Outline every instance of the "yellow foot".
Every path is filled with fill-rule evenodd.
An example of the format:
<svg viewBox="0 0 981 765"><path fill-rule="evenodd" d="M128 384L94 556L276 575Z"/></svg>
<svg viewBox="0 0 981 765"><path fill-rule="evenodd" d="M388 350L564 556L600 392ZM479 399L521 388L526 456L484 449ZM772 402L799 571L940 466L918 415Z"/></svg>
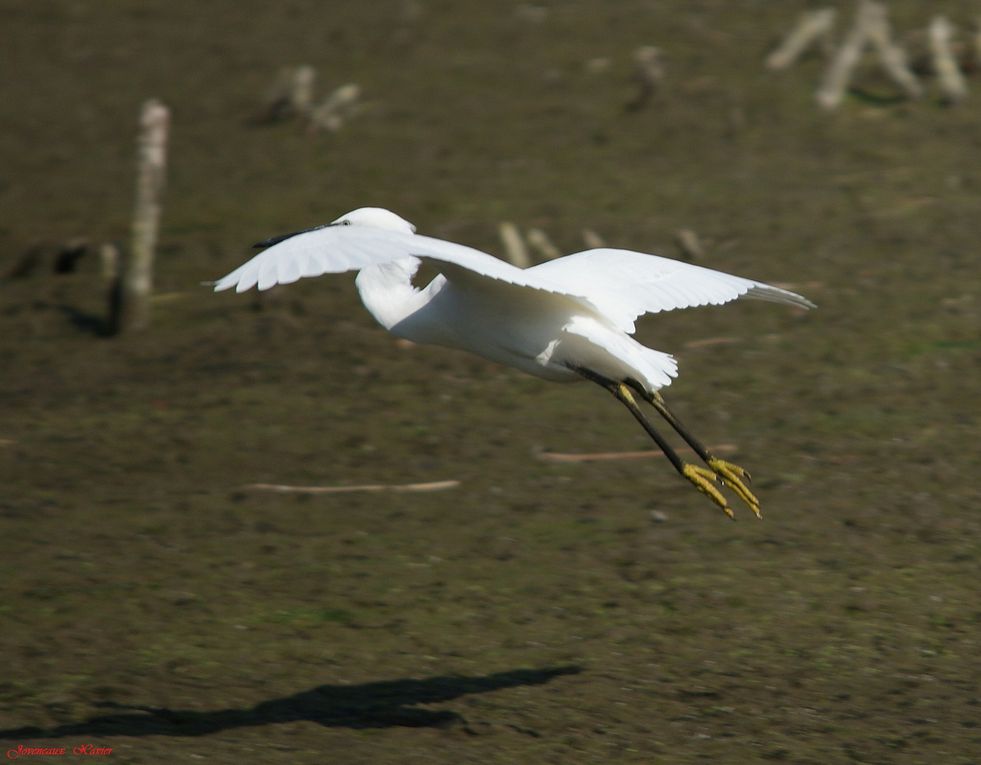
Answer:
<svg viewBox="0 0 981 765"><path fill-rule="evenodd" d="M696 488L715 502L729 518L734 519L734 513L720 491L715 487L714 483L719 476L711 470L690 464L683 464L683 475L694 484Z"/></svg>
<svg viewBox="0 0 981 765"><path fill-rule="evenodd" d="M732 489L750 508L758 518L762 518L759 499L748 489L746 483L751 482L751 476L746 470L739 466L721 459L712 457L707 462L710 469L721 480L723 485Z"/></svg>

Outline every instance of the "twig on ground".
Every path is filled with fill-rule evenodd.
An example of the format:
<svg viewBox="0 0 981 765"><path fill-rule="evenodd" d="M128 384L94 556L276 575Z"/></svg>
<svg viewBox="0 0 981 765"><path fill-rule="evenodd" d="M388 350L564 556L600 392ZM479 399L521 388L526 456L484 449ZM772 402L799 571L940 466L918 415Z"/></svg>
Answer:
<svg viewBox="0 0 981 765"><path fill-rule="evenodd" d="M457 480L447 480L432 482L404 484L369 484L345 486L300 486L258 483L245 485L241 488L278 493L323 494L390 491L397 492L425 492L438 491L458 487L461 482Z"/></svg>
<svg viewBox="0 0 981 765"><path fill-rule="evenodd" d="M740 342L740 338L734 337L713 337L689 341L683 344L686 349L694 349L713 346L731 344Z"/></svg>
<svg viewBox="0 0 981 765"><path fill-rule="evenodd" d="M634 460L665 456L660 450L645 450L643 451L607 452L591 453L569 453L541 452L537 454L538 458L544 461L560 463L576 463L602 461ZM732 454L738 450L736 445L727 443L709 447L708 452L715 454ZM695 454L688 448L675 450L680 454Z"/></svg>

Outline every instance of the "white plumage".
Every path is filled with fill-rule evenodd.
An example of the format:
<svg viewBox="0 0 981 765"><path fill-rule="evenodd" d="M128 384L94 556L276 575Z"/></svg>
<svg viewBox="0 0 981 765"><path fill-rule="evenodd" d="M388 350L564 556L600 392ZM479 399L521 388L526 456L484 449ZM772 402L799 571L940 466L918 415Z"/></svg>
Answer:
<svg viewBox="0 0 981 765"><path fill-rule="evenodd" d="M644 314L728 302L743 296L811 308L811 302L794 293L737 276L653 255L609 248L587 250L523 270L470 247L416 234L414 226L393 213L377 208L361 208L338 218L333 224L267 241L268 248L215 283L215 290L266 288L328 273L358 270L357 286L365 306L388 331L414 341L459 348L551 380L580 380L579 367L614 380L635 379L650 393L668 385L678 368L671 355L644 347L630 336L635 330L635 319ZM441 274L421 290L411 284L421 258L431 261Z"/></svg>
<svg viewBox="0 0 981 765"><path fill-rule="evenodd" d="M393 333L413 341L462 349L546 379L560 381L590 380L604 387L626 406L663 451L677 471L732 518L734 513L715 483L729 487L761 518L759 501L748 488L749 475L743 468L712 455L671 413L658 392L677 375L677 363L669 354L647 348L632 338L636 318L647 313L728 302L744 296L807 308L813 304L795 293L736 276L656 256L616 249L595 249L563 257L523 270L469 247L415 234L414 226L393 213L377 208L361 208L338 218L333 224L272 239L256 245L267 249L214 284L216 290L265 288L323 274L357 270L356 284L363 303L381 325ZM652 425L639 407L635 394L650 404L704 461L708 468L684 462ZM422 259L430 260L440 273L421 289L411 283Z"/></svg>

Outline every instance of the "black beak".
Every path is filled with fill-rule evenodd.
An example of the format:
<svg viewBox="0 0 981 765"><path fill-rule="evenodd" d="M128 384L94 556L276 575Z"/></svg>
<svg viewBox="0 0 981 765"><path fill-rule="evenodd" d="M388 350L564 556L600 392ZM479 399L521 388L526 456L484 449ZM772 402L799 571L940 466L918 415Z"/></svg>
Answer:
<svg viewBox="0 0 981 765"><path fill-rule="evenodd" d="M254 244L252 247L258 249L270 247L291 238L301 234L323 229L331 226L340 225L336 223L324 224L307 229L293 232L272 237Z"/></svg>

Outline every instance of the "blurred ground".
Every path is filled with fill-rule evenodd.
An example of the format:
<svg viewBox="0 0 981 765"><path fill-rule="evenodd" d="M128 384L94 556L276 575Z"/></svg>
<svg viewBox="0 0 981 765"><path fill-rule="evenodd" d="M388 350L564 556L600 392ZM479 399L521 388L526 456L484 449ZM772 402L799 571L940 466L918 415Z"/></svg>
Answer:
<svg viewBox="0 0 981 765"><path fill-rule="evenodd" d="M131 206L134 127L141 100L156 95L173 108L172 150L152 328L137 337L100 337L106 297L92 256L73 273L0 280L0 531L6 552L0 564L0 745L112 746L114 762L412 762L978 762L979 358L979 87L962 107L902 102L871 67L839 113L820 114L812 102L822 63L814 56L781 75L763 71L762 58L807 4L750 2L374 3L0 0L6 64L0 71L0 273L38 242L126 240ZM498 252L497 222L543 227L565 252L582 248L580 229L595 228L611 245L675 255L674 231L693 227L706 244L705 266L795 286L821 306L809 315L753 303L651 318L642 339L679 356L683 371L668 400L708 443L732 442L754 475L767 520L729 523L661 461L556 465L534 458L541 449L575 452L649 448L645 436L623 409L596 388L547 384L448 350L398 347L359 306L350 276L309 280L264 298L212 293L198 286L244 261L251 241L331 219L363 204L392 207L427 232ZM320 94L349 80L361 84L366 107L337 135L307 136L296 122L257 127L249 121L281 65L315 66ZM456 479L463 485L446 493L279 496L241 490L249 482L335 485ZM667 80L647 108L633 112L632 50L651 43L664 50ZM903 32L927 26L927 4L896 1L892 19ZM975 3L929 3L966 29Z"/></svg>

